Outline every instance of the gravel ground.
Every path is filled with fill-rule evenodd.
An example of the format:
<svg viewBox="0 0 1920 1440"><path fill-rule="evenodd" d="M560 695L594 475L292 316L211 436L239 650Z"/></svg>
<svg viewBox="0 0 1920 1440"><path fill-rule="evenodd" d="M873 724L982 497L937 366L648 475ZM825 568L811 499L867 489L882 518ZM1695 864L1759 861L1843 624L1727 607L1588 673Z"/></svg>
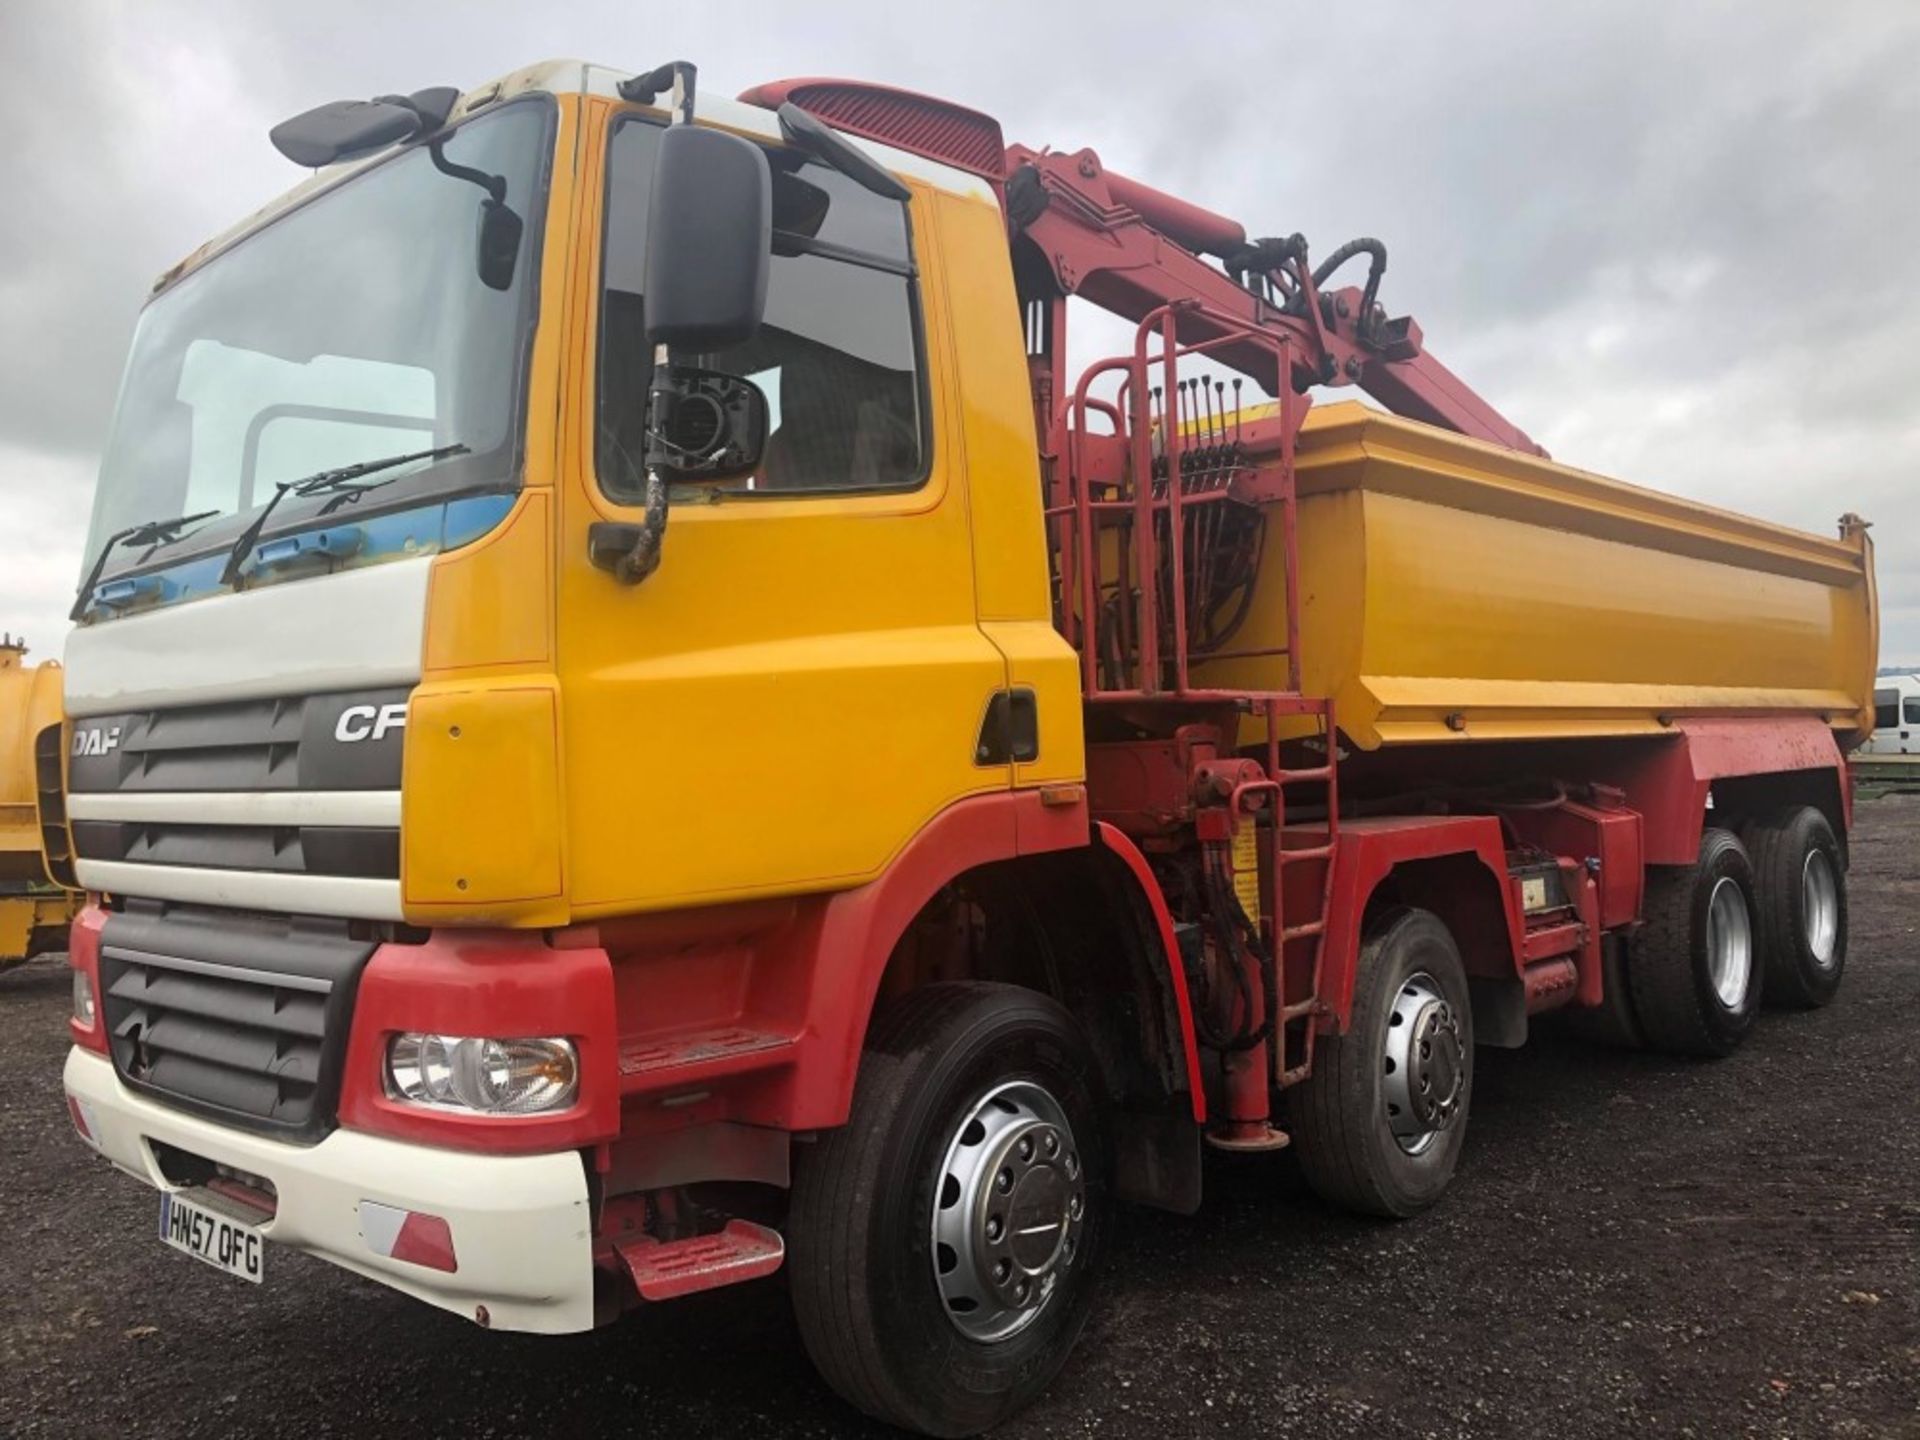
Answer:
<svg viewBox="0 0 1920 1440"><path fill-rule="evenodd" d="M1212 1163L1203 1213L1186 1221L1142 1211L1122 1216L1102 1305L1074 1361L1046 1399L1002 1435L1546 1436L1920 1436L1920 1154L1914 1026L1920 1007L1920 796L1863 802L1856 831L1851 973L1838 1003L1817 1015L1769 1014L1739 1055L1714 1065L1615 1053L1548 1036L1519 1053L1483 1051L1472 1133L1454 1191L1435 1214L1395 1226L1339 1218L1316 1204L1287 1156ZM555 1339L490 1334L300 1255L274 1249L263 1288L228 1279L155 1241L153 1194L91 1159L71 1133L59 1094L67 972L45 961L0 979L0 1193L8 1223L0 1260L0 1433L13 1436L526 1435L796 1436L877 1434L811 1377L777 1281L680 1301L590 1336Z"/></svg>

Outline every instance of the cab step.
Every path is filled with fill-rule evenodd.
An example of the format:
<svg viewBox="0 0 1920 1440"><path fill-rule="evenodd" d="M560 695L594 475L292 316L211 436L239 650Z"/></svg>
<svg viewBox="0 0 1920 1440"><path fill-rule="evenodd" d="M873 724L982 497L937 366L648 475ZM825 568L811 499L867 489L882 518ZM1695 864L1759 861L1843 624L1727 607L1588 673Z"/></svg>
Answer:
<svg viewBox="0 0 1920 1440"><path fill-rule="evenodd" d="M717 1233L665 1242L646 1236L616 1242L616 1249L643 1299L658 1302L771 1275L783 1264L785 1250L783 1236L771 1229L736 1217Z"/></svg>

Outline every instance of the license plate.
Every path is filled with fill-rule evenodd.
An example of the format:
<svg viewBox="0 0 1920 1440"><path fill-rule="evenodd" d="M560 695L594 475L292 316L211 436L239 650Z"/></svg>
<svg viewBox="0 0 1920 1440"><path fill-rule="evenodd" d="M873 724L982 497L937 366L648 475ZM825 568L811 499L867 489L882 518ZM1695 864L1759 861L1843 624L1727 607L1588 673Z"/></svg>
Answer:
<svg viewBox="0 0 1920 1440"><path fill-rule="evenodd" d="M159 1235L164 1242L230 1274L259 1285L263 1279L265 1239L259 1231L173 1192L163 1192L160 1198Z"/></svg>

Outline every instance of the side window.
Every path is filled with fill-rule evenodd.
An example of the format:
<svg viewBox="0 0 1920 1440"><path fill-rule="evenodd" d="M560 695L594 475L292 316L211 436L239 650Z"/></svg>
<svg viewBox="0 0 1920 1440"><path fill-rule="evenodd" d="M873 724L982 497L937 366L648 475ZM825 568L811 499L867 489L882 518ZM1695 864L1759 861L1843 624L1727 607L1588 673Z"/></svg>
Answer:
<svg viewBox="0 0 1920 1440"><path fill-rule="evenodd" d="M1902 712L1904 723L1910 725L1920 724L1920 698L1908 697L1903 701Z"/></svg>
<svg viewBox="0 0 1920 1440"><path fill-rule="evenodd" d="M928 446L916 280L906 205L873 194L837 172L784 151L772 151L775 240L764 327L751 342L689 361L752 379L768 397L771 433L761 471L726 488L753 493L841 492L915 487L927 477ZM643 486L644 402L652 354L644 339L643 248L658 126L635 118L617 123L610 142L596 441L597 469L604 489L621 498L636 497Z"/></svg>
<svg viewBox="0 0 1920 1440"><path fill-rule="evenodd" d="M1888 729L1897 727L1899 723L1899 698L1897 690L1877 690L1875 694L1875 727L1879 729Z"/></svg>

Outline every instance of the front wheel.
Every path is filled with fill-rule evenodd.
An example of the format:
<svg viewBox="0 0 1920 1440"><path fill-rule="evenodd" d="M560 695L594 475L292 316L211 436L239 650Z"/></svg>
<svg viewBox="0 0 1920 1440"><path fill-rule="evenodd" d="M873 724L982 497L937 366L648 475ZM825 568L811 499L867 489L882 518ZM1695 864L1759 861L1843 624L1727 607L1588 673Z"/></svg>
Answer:
<svg viewBox="0 0 1920 1440"><path fill-rule="evenodd" d="M1457 947L1445 925L1429 911L1399 908L1374 920L1360 951L1348 1031L1319 1041L1312 1073L1292 1093L1291 1126L1306 1177L1322 1198L1350 1210L1387 1217L1408 1217L1432 1205L1446 1188L1457 1164L1471 1096L1473 1032L1466 978Z"/></svg>
<svg viewBox="0 0 1920 1440"><path fill-rule="evenodd" d="M927 985L890 1006L874 1021L847 1123L798 1152L788 1229L790 1286L803 1342L820 1373L845 1399L876 1418L933 1436L975 1435L1032 1402L1060 1369L1084 1325L1108 1196L1106 1141L1091 1052L1071 1015L1048 997L1011 985L966 983Z"/></svg>

